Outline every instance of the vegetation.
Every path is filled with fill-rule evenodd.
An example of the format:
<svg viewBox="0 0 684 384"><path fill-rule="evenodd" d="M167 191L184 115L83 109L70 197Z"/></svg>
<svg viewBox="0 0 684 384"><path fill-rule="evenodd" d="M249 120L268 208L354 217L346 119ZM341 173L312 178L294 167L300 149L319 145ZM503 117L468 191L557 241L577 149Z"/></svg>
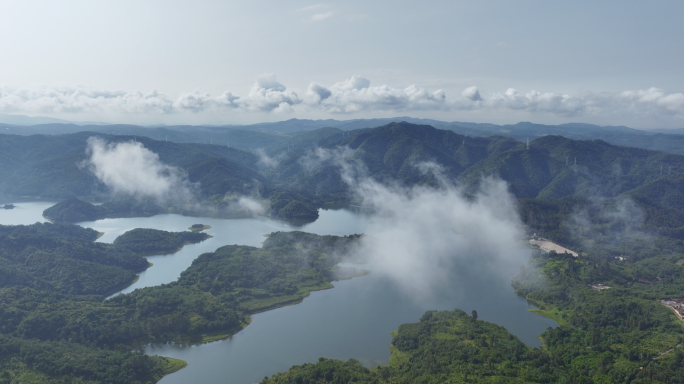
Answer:
<svg viewBox="0 0 684 384"><path fill-rule="evenodd" d="M499 326L477 320L476 313L428 311L418 323L402 325L393 336L391 364L368 370L353 360L345 362L325 359L297 367L264 381L273 383L556 382L566 383L651 382L684 383L684 322L657 300L684 296L684 156L612 145L600 140L579 141L557 136L544 136L526 145L506 137L467 137L454 132L406 123L394 123L374 129L362 129L343 135L337 129L324 129L273 143L266 150L278 159L273 168L263 167L254 154L218 146L139 140L168 164L183 168L197 188L197 200L221 211L243 195L263 203L269 215L279 218L313 220L322 205L349 202L354 196L341 178L335 156L315 156L309 149L315 145L334 152L345 146L343 156L379 181L409 185L438 185L437 175L421 172L415 164L427 161L439 164L445 177L462 182L466 194L475 190L485 175L506 180L518 201L521 217L530 230L580 252L580 258L551 254L536 256L512 282L518 293L539 305L538 314L552 318L561 326L542 333L543 348L531 350ZM151 230L133 230L111 245L94 243L97 232L63 224L45 224L30 226L0 227L0 356L0 379L124 382L151 381L183 364L130 351L148 342L199 342L227 336L248 325L250 314L303 300L312 290L330 288L333 280L356 276L368 272L342 269L336 265L359 237L318 236L299 232L271 234L261 248L233 245L199 256L175 283L137 290L105 301L103 296L130 282L148 264L140 255L176 249L187 241L201 241L199 232L177 234ZM0 144L4 156L0 169L0 192L34 196L105 197L108 191L91 174L75 165L84 158L84 142L91 133L46 137L40 135L22 138L8 136ZM161 207L150 201L116 200L97 206L71 198L45 211L45 216L56 222L76 222L109 217L183 211L183 207ZM82 356L89 353L96 357L81 371L66 356ZM105 359L129 368L124 373L104 367ZM132 138L107 136L107 140L126 141ZM593 284L606 284L610 289L592 289Z"/></svg>
<svg viewBox="0 0 684 384"><path fill-rule="evenodd" d="M45 223L28 226L0 226L0 346L0 383L18 379L37 382L77 382L138 383L155 382L164 375L182 368L185 362L142 354L140 347L149 342L202 342L227 337L250 324L249 314L300 301L313 290L331 288L330 282L338 277L336 265L359 237L318 236L300 232L271 234L261 248L242 246L227 246L199 256L175 283L140 289L104 301L104 295L134 279L136 267L148 264L138 253L178 246L186 241L200 241L208 236L198 232L171 232L137 229L120 236L112 245L95 243L97 232L74 225Z"/></svg>
<svg viewBox="0 0 684 384"><path fill-rule="evenodd" d="M676 264L682 255L658 256L633 263L596 257L577 258L552 253L535 257L514 279L513 283L518 292L542 307L535 313L555 319L561 327L550 328L540 336L543 341L543 348L528 348L502 327L478 320L475 310L470 317L463 311L428 311L416 324L404 324L393 334L390 364L368 370L353 359L347 362L321 358L317 363L292 367L288 372L277 374L261 383L443 383L447 382L576 383L684 383L684 350L680 347L684 340L684 323L668 308L656 300L684 296L684 267ZM589 286L600 282L612 288L598 291Z"/></svg>
<svg viewBox="0 0 684 384"><path fill-rule="evenodd" d="M264 144L269 154L277 158L274 168L265 167L254 154L222 146L157 141L143 137L100 135L109 141L120 142L135 139L159 155L162 162L182 168L197 187L196 200L219 212L243 195L262 202L267 214L280 219L315 220L318 216L317 209L326 205L349 203L353 197L348 185L342 180L335 157L319 158L311 153L311 148L319 146L331 150L348 146L347 160L365 166L368 175L382 182L397 182L407 185L436 185L435 175L422 173L415 165L426 160L439 164L447 177L460 180L470 190L476 188L483 175L494 175L507 181L515 197L550 202L567 197L602 198L630 198L651 217L661 221L668 216L668 208L676 208L678 217L682 215L681 174L684 170L684 157L649 150L616 146L600 140L579 141L557 136L544 136L531 142L529 148L513 139L499 136L471 137L456 133L462 131L450 126L443 126L452 130L440 130L429 126L406 123L392 123L381 127L351 131L348 135L335 128L324 128ZM0 163L0 193L57 198L79 197L91 200L107 200L109 196L107 188L86 169L76 165L85 159L85 140L94 133L81 133L48 137L39 135L25 137L6 135L1 148L7 160ZM133 201L124 200L91 207L72 201L45 213L53 221L74 222L109 217L155 214L165 212L198 214L182 206L158 206L151 202L136 205ZM586 131L590 128L574 126L560 129L559 133L570 134L571 130ZM612 135L637 133L618 127L609 129ZM668 194L659 194L664 187ZM673 233L684 233L675 228Z"/></svg>
<svg viewBox="0 0 684 384"><path fill-rule="evenodd" d="M135 272L143 270L149 265L145 259L127 250L110 245L94 242L98 235L96 231L75 226L62 224L39 223L28 226L0 226L0 287L17 285L40 289L46 289L69 294L105 294L131 282L135 279Z"/></svg>
<svg viewBox="0 0 684 384"><path fill-rule="evenodd" d="M113 245L120 248L125 248L135 253L142 255L149 255L174 253L181 249L185 244L197 243L212 237L206 233L196 232L171 232L153 229L144 229L138 228L126 232L115 239Z"/></svg>
<svg viewBox="0 0 684 384"><path fill-rule="evenodd" d="M189 230L194 232L201 231L208 229L212 229L210 225L198 224L193 224L192 226L188 228Z"/></svg>
<svg viewBox="0 0 684 384"><path fill-rule="evenodd" d="M149 200L119 199L107 202L100 205L96 205L73 198L71 198L46 209L43 213L44 217L54 222L73 223L88 221L93 221L109 217L110 218L144 216L150 216L166 212L166 210L158 205L153 201Z"/></svg>

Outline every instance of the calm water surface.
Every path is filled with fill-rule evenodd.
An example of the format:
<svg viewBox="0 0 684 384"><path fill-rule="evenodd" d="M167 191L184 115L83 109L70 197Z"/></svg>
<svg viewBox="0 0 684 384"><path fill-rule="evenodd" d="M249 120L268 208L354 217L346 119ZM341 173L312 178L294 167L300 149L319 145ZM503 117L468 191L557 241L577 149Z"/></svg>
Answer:
<svg viewBox="0 0 684 384"><path fill-rule="evenodd" d="M431 297L418 300L408 295L391 281L384 278L381 265L366 265L375 272L368 276L334 283L335 289L316 292L299 304L254 315L251 325L229 339L197 346L155 345L148 346L147 353L178 358L188 361L188 367L161 380L160 384L200 383L229 383L244 384L258 382L265 376L289 369L292 365L313 362L320 356L345 360L354 357L368 366L389 363L390 332L403 323L418 321L426 310L459 308L466 311L477 310L480 319L503 325L529 346L541 346L538 337L546 328L558 324L527 311L529 303L513 294L509 278L470 271L468 266L457 266L453 273L453 279ZM293 227L288 224L268 219L235 219L193 218L176 215L163 215L147 218L109 219L79 224L106 233L98 241L111 242L119 235L132 228L151 228L182 232L195 222L213 226L207 232L215 237L201 243L186 246L176 254L147 257L155 266L140 274L139 282L121 292L129 292L135 289L175 281L197 256L227 244L241 244L260 246L265 234L277 231L300 230L318 234L344 235L364 232L369 217L343 210L321 212L320 220L302 227ZM0 212L0 224L29 224L44 220L40 214L50 203L16 203L17 209Z"/></svg>

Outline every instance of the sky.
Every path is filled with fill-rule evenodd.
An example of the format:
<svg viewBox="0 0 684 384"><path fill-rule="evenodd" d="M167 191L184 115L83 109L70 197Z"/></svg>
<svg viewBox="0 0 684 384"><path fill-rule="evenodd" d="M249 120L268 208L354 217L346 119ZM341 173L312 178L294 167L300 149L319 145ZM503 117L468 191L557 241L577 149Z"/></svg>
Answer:
<svg viewBox="0 0 684 384"><path fill-rule="evenodd" d="M348 1L318 3L298 1L75 1L0 1L0 113L134 124L239 124L292 119L346 119L403 116L503 124L524 121L549 124L577 122L645 128L684 128L684 25L680 19L684 11L683 1L474 1Z"/></svg>

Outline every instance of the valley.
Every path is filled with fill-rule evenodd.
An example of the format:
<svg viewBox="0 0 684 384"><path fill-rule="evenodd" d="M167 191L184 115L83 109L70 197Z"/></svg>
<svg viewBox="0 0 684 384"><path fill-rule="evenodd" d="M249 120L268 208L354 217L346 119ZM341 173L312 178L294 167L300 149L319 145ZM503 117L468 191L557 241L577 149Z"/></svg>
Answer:
<svg viewBox="0 0 684 384"><path fill-rule="evenodd" d="M525 143L504 136L469 136L425 125L395 122L375 128L304 130L250 152L219 145L154 140L147 137L86 132L27 136L1 135L0 192L13 209L0 211L2 326L1 379L21 375L59 382L143 382L182 383L195 376L212 383L230 376L233 382L281 383L399 382L641 382L678 382L683 358L675 347L684 339L681 321L657 300L684 298L684 278L679 261L684 257L684 155L548 135ZM98 159L120 156L145 159L146 167L133 168L141 181L127 189L121 178L130 173ZM98 361L133 367L124 372ZM74 346L75 361L60 358ZM88 355L99 356L87 364L78 362ZM144 180L154 180L165 189L148 186ZM96 134L104 144L92 145Z"/></svg>

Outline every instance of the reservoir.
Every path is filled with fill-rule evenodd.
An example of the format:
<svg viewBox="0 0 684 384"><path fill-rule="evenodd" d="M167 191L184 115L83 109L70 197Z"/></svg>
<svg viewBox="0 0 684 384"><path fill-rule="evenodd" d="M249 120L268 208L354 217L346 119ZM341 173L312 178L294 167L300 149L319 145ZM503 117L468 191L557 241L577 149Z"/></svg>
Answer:
<svg viewBox="0 0 684 384"><path fill-rule="evenodd" d="M469 273L468 265L455 265L452 277L436 292L419 300L409 296L381 273L383 266L371 264L360 266L375 272L367 276L333 283L335 288L313 293L301 303L253 315L251 324L229 339L201 345L185 346L169 344L147 346L147 353L183 359L189 363L187 367L162 379L160 384L175 384L195 382L248 384L258 382L265 376L289 369L292 365L315 362L320 357L343 359L356 358L367 366L388 364L390 332L403 323L417 322L426 310L477 310L480 319L504 326L529 346L538 347L541 343L538 337L546 328L558 326L555 322L527 311L530 306L527 301L515 295L509 281L516 271L511 271L511 276L489 275L480 271ZM324 235L343 235L363 233L370 220L368 216L344 210L322 210L318 221L299 227L269 219L235 219L195 218L176 215L162 215L144 218L108 219L78 224L106 233L97 241L112 242L118 235L135 228L150 228L181 232L196 223L212 225L206 232L214 237L198 244L188 245L175 254L147 257L155 265L140 274L139 281L121 292L125 293L141 287L152 286L175 281L197 256L228 244L260 246L265 234L277 231L299 230ZM39 202L18 202L14 210L0 211L0 225L30 224L45 220L40 214L53 203Z"/></svg>

